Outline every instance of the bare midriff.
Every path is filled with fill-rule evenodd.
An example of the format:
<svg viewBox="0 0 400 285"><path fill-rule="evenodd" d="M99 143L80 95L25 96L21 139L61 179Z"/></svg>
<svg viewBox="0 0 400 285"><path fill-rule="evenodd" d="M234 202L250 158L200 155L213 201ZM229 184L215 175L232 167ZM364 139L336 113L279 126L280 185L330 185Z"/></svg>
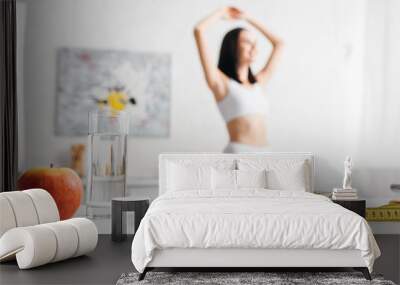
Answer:
<svg viewBox="0 0 400 285"><path fill-rule="evenodd" d="M233 119L227 123L227 127L231 143L232 142L242 143L245 144L259 146L267 146L265 116L258 114L253 115L248 115L240 117Z"/></svg>

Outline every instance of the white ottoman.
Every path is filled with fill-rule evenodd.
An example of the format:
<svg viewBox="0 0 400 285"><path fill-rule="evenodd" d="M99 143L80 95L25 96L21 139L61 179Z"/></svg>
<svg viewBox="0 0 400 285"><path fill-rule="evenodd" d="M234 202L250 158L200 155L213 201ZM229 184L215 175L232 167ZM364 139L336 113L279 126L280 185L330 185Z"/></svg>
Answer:
<svg viewBox="0 0 400 285"><path fill-rule="evenodd" d="M59 221L60 219L58 210L54 200L48 192L42 189L29 189L31 190L20 191L4 192L0 193L0 237L7 231L15 227L30 226L45 223Z"/></svg>
<svg viewBox="0 0 400 285"><path fill-rule="evenodd" d="M0 261L12 259L16 257L17 262L20 269L26 269L39 266L48 263L55 262L77 256L83 255L91 251L96 247L98 239L98 232L93 222L85 218L73 218L73 219L51 223L32 226L15 228L8 231L0 238Z"/></svg>
<svg viewBox="0 0 400 285"><path fill-rule="evenodd" d="M95 249L98 239L98 232L94 223L86 218L75 218L63 221L59 221L59 213L56 205L53 199L49 193L42 189L29 189L31 190L7 192L0 193L0 262L10 260L16 258L18 265L20 269L27 269L45 264L83 255Z"/></svg>

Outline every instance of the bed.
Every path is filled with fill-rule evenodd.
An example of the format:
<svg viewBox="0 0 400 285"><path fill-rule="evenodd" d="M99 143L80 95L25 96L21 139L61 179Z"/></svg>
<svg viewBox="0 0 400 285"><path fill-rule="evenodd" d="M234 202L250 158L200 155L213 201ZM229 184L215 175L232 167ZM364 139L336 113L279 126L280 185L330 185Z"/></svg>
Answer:
<svg viewBox="0 0 400 285"><path fill-rule="evenodd" d="M202 153L192 154L177 153L175 154L160 154L159 159L159 197L154 200L136 232L132 245L132 261L136 269L141 273L138 279L143 279L147 271L156 268L211 267L236 268L241 270L245 268L296 267L350 267L362 271L366 279L370 279L374 261L381 254L367 222L360 216L334 203L325 196L314 194L314 156L310 153L264 153L230 154Z"/></svg>

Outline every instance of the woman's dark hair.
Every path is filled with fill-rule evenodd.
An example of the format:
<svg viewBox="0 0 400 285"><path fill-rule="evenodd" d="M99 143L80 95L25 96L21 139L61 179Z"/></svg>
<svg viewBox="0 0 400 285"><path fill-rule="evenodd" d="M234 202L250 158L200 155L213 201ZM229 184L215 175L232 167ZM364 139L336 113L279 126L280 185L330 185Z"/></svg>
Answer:
<svg viewBox="0 0 400 285"><path fill-rule="evenodd" d="M240 32L244 30L243 28L237 28L230 31L224 36L221 47L220 52L218 67L225 75L234 80L240 83L243 83L239 79L237 74L238 56L238 43ZM248 79L251 84L255 83L256 79L249 67Z"/></svg>

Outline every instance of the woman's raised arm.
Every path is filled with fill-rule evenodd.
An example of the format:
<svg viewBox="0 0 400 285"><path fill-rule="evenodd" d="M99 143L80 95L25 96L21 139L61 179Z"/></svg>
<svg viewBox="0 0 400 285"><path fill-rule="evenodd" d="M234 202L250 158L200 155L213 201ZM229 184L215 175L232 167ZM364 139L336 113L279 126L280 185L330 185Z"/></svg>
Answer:
<svg viewBox="0 0 400 285"><path fill-rule="evenodd" d="M217 10L202 20L195 26L194 30L194 34L196 41L197 46L206 81L209 87L213 92L217 100L222 98L226 92L225 91L226 88L222 73L219 70L216 64L213 60L208 49L207 41L205 35L205 31L211 24L224 17L229 18L229 13L228 8L223 8Z"/></svg>
<svg viewBox="0 0 400 285"><path fill-rule="evenodd" d="M272 53L271 54L263 68L260 70L256 76L257 82L264 83L268 80L276 66L283 48L283 41L274 35L269 31L267 29L262 23L248 16L243 14L241 17L263 34L271 43L273 47Z"/></svg>

